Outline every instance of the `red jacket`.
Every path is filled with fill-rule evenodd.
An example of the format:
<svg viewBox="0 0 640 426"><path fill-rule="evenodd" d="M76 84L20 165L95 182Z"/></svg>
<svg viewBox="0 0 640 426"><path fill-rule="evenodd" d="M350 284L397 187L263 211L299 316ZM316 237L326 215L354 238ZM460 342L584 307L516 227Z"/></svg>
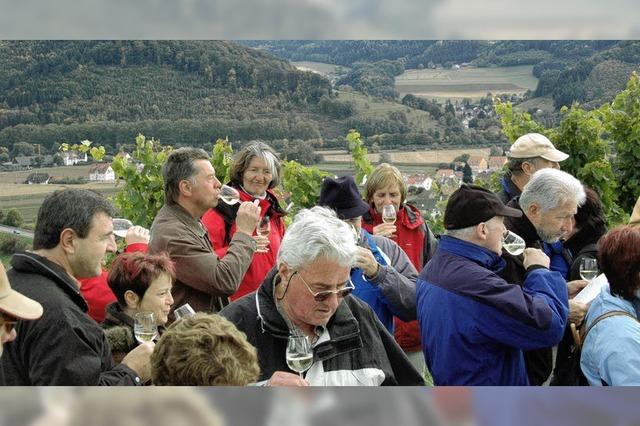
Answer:
<svg viewBox="0 0 640 426"><path fill-rule="evenodd" d="M261 211L261 216L269 215L271 231L268 237L270 241L268 253L255 253L251 263L238 289L229 299L234 300L254 291L258 288L267 274L274 267L281 241L285 231L285 227L283 219L284 212L280 207L276 198L271 192L267 190L267 198L258 200ZM214 250L219 257L225 257L230 241L236 230L235 219L239 205L229 206L221 202L215 209L208 210L203 216L201 220L207 231ZM252 201L256 198L241 190L241 188L237 188L240 194L241 201Z"/></svg>
<svg viewBox="0 0 640 426"><path fill-rule="evenodd" d="M419 210L413 206L406 204L399 209L397 214L396 227L396 236L393 240L403 249L417 270L421 271L423 267L425 240L425 231L427 228ZM417 321L404 322L394 317L395 330L394 335L399 345L407 352L415 352L421 350L420 330ZM368 212L363 216L362 227L369 232L373 234L373 227L382 223L382 218L372 205Z"/></svg>
<svg viewBox="0 0 640 426"><path fill-rule="evenodd" d="M102 274L95 277L77 279L80 283L80 290L88 305L88 315L98 323L102 323L105 318L106 306L116 301L116 297L111 290L107 283L108 271L103 270ZM130 245L125 248L124 252L147 252L147 244L141 243L136 243Z"/></svg>

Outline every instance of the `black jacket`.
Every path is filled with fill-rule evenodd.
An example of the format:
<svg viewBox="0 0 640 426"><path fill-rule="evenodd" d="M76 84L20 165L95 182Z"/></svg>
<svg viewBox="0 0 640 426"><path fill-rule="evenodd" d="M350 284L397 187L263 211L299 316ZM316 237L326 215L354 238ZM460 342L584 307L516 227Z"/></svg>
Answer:
<svg viewBox="0 0 640 426"><path fill-rule="evenodd" d="M347 296L339 306L327 326L330 340L317 344L314 349L314 363L322 362L322 377L313 384L346 385L371 384L394 385L423 385L424 381L409 361L404 353L377 318L369 306L353 296ZM258 381L268 380L275 371L289 371L285 357L286 347L289 330L283 318L279 313L274 301L273 291L277 278L275 267L267 276L257 291L244 296L223 309L220 314L228 319L247 335L248 341L257 348L261 374Z"/></svg>
<svg viewBox="0 0 640 426"><path fill-rule="evenodd" d="M21 252L14 255L11 261L13 268L8 271L9 280L15 290L41 303L44 309L43 317L35 321L20 321L17 326L17 337L15 341L6 345L4 353L0 361L0 385L139 385L140 380L132 369L124 365L117 365L112 361L111 352L103 331L98 324L86 314L87 304L81 295L77 281L66 273L59 265L33 253Z"/></svg>

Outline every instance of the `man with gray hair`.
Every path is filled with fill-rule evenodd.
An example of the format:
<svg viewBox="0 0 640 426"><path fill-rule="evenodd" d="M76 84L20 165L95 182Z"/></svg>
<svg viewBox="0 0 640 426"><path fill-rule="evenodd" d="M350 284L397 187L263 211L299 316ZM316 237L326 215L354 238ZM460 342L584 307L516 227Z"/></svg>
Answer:
<svg viewBox="0 0 640 426"><path fill-rule="evenodd" d="M524 187L528 182L536 171L546 168L552 168L559 169L559 162L566 160L569 156L565 153L556 149L549 139L545 136L537 133L529 133L519 137L512 145L507 155L509 160L507 166L509 170L503 177L501 181L502 189L498 195L503 203L507 204L511 199L521 194Z"/></svg>
<svg viewBox="0 0 640 426"><path fill-rule="evenodd" d="M218 204L221 185L210 162L209 156L204 150L195 148L180 148L171 153L163 166L163 174L165 194L165 204L158 213L152 225L149 246L149 253L167 252L176 265L176 280L173 286L174 308L188 302L196 311L217 312L228 304L228 296L236 291L248 268L256 248L256 243L252 237L259 218L260 208L252 202L241 202L235 221L237 231L232 238L225 256L220 260L215 253L200 219L205 212Z"/></svg>
<svg viewBox="0 0 640 426"><path fill-rule="evenodd" d="M555 345L561 340L567 319L567 299L564 281L560 274L549 270L549 258L540 250L531 248L524 250L523 261L526 271L524 283L520 286L498 276L507 263L501 256L505 229L504 221L522 216L522 211L505 206L495 194L483 188L464 184L450 196L444 215L444 226L447 232L441 239L436 253L420 274L417 286L417 309L425 358L436 385L527 385L529 382L522 351Z"/></svg>
<svg viewBox="0 0 640 426"><path fill-rule="evenodd" d="M566 280L572 260L571 255L564 247L562 239L573 230L573 219L578 207L586 201L586 195L583 185L572 175L553 168L547 168L536 172L524 188L522 194L509 202L508 206L522 211L523 215L518 218L508 218L505 222L506 228L525 239L526 247L541 248L550 259L550 269L559 272ZM552 352L550 347L541 350L525 353L530 383L541 386L548 378L552 368ZM521 258L504 253L503 257L507 260L507 266L501 276L510 282L519 283L524 282L525 270ZM580 323L586 312L586 306L577 304L569 300L570 321ZM587 283L582 280L567 283L569 298L575 296Z"/></svg>
<svg viewBox="0 0 640 426"><path fill-rule="evenodd" d="M267 276L257 291L241 298L221 311L221 315L225 316L247 335L248 341L257 348L261 372L258 383L271 386L282 385L301 386L310 385L343 386L368 385L420 385L424 383L420 375L413 367L402 350L379 321L370 307L360 300L349 295L355 288L350 279L350 270L356 259L357 246L349 225L337 218L334 212L321 206L299 212L283 238L277 258L277 266ZM306 380L290 372L285 355L289 335L307 336L313 348L313 363L306 374Z"/></svg>

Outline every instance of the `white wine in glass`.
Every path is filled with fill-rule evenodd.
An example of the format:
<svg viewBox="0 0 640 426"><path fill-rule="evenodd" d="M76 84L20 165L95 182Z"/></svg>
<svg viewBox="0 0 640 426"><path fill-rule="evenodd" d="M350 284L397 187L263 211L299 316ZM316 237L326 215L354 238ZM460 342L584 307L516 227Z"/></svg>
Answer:
<svg viewBox="0 0 640 426"><path fill-rule="evenodd" d="M311 344L307 336L303 335L290 335L287 343L286 356L286 361L288 366L292 371L296 371L300 376L300 378L304 378L302 374L311 367L313 363L313 352Z"/></svg>
<svg viewBox="0 0 640 426"><path fill-rule="evenodd" d="M396 212L395 208L393 204L387 204L383 206L382 211L382 222L390 224L394 224L396 220Z"/></svg>
<svg viewBox="0 0 640 426"><path fill-rule="evenodd" d="M585 280L590 281L598 275L598 268L597 261L594 257L586 256L581 259L579 272L581 277Z"/></svg>
<svg viewBox="0 0 640 426"><path fill-rule="evenodd" d="M154 340L157 336L158 332L157 326L153 312L139 312L134 315L134 333L136 340L140 343L146 342Z"/></svg>
<svg viewBox="0 0 640 426"><path fill-rule="evenodd" d="M503 239L503 247L506 251L512 255L517 256L523 252L526 247L525 241L518 235L508 230Z"/></svg>
<svg viewBox="0 0 640 426"><path fill-rule="evenodd" d="M229 205L233 205L239 202L240 200L239 192L234 188L230 186L226 185L222 185L220 191L219 198L224 202Z"/></svg>

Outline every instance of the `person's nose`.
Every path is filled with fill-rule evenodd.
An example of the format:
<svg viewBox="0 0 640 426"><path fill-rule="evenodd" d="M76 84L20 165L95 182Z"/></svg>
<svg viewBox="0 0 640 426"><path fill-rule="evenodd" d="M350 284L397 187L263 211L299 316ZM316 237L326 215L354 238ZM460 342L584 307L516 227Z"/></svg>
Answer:
<svg viewBox="0 0 640 426"><path fill-rule="evenodd" d="M563 231L566 233L571 233L573 229L574 223L573 216L564 220L563 227Z"/></svg>
<svg viewBox="0 0 640 426"><path fill-rule="evenodd" d="M106 251L108 252L115 253L117 250L117 244L115 240L115 235L113 234L112 233L109 239L109 243L108 243Z"/></svg>
<svg viewBox="0 0 640 426"><path fill-rule="evenodd" d="M171 306L173 305L174 301L174 300L171 293L169 293L168 295L167 302L168 300L168 305Z"/></svg>
<svg viewBox="0 0 640 426"><path fill-rule="evenodd" d="M560 166L558 162L552 162L552 168L556 169L560 169Z"/></svg>

